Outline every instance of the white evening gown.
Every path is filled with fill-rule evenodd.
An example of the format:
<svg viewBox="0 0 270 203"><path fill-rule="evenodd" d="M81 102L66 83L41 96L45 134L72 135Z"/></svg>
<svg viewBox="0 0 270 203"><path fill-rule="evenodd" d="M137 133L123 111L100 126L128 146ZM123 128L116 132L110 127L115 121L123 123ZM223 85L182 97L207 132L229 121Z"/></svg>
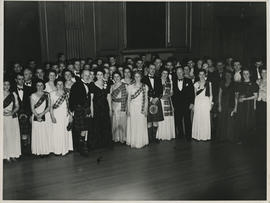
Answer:
<svg viewBox="0 0 270 203"><path fill-rule="evenodd" d="M192 138L196 139L197 140L201 140L205 141L211 139L211 133L210 114L211 104L210 97L206 96L205 97L206 88L204 88L204 89L199 95L195 96L194 109L194 113L192 127ZM198 83L195 83L193 87L198 89Z"/></svg>
<svg viewBox="0 0 270 203"><path fill-rule="evenodd" d="M112 138L114 142L119 142L123 143L126 141L126 137L127 119L127 115L126 111L121 111L121 102L112 102L113 115L112 116ZM122 94L121 91L117 96L117 98L121 98Z"/></svg>
<svg viewBox="0 0 270 203"><path fill-rule="evenodd" d="M129 145L133 148L141 148L149 143L148 139L147 122L147 117L141 112L142 106L143 97L143 93L141 92L136 98L131 100L130 105L130 116L128 116L127 123L127 138L126 142L128 146ZM127 87L128 89L128 94L132 95L138 90L133 86L135 85L131 85Z"/></svg>
<svg viewBox="0 0 270 203"><path fill-rule="evenodd" d="M46 155L50 153L52 148L52 125L51 121L50 114L48 111L45 115L45 121L40 122L36 121L34 121L34 116L32 116L32 153L36 155ZM46 107L46 101L43 101L43 102L40 106L35 109L37 113L40 113L44 111ZM34 94L32 94L32 96L34 104L40 99Z"/></svg>
<svg viewBox="0 0 270 203"><path fill-rule="evenodd" d="M3 159L15 158L19 158L21 154L20 132L18 117L13 118L12 116L3 116L4 123L3 130ZM12 101L5 109L4 107L4 111L8 112L12 111L14 103Z"/></svg>
<svg viewBox="0 0 270 203"><path fill-rule="evenodd" d="M52 152L58 155L64 155L73 150L73 143L71 131L67 131L67 127L69 122L69 119L67 109L67 104L66 99L57 109L53 109L53 112L56 119L56 123L52 123ZM50 93L51 99L51 105L54 105L56 101L57 101L59 97L56 93L56 91L54 91Z"/></svg>
<svg viewBox="0 0 270 203"><path fill-rule="evenodd" d="M163 112L164 120L159 122L158 125L159 125L158 127L157 134L156 138L162 140L170 140L175 138L175 124L174 115L166 115L166 108L164 108L164 107L168 106L164 103L169 102L171 106L172 105L170 97L168 100L165 100L161 99L161 101Z"/></svg>
<svg viewBox="0 0 270 203"><path fill-rule="evenodd" d="M56 87L54 87L52 88L49 84L49 82L45 83L45 90L43 90L49 93L51 93L51 92L56 90Z"/></svg>

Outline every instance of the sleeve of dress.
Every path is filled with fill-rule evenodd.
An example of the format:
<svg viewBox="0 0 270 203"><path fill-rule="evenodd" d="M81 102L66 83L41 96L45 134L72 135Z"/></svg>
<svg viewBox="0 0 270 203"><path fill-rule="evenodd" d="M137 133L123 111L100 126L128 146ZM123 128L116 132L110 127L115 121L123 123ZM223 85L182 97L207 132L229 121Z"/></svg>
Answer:
<svg viewBox="0 0 270 203"><path fill-rule="evenodd" d="M94 82L92 82L91 84L90 82L89 88L89 92L90 94L94 94L95 88Z"/></svg>
<svg viewBox="0 0 270 203"><path fill-rule="evenodd" d="M259 91L259 87L257 83L253 83L253 84L252 88L253 86L252 91L254 93L258 93Z"/></svg>

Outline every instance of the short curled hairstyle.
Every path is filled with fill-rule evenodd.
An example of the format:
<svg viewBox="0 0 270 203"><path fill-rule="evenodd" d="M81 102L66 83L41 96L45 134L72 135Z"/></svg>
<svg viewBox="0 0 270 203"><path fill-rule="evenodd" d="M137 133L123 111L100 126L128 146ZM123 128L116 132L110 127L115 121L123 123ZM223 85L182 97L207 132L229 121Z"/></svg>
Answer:
<svg viewBox="0 0 270 203"><path fill-rule="evenodd" d="M135 70L137 71L134 71L133 75L136 76L134 75L138 74L142 77L143 76L141 71Z"/></svg>
<svg viewBox="0 0 270 203"><path fill-rule="evenodd" d="M58 78L54 81L54 85L56 86L58 82L62 82L64 85L64 79L60 77Z"/></svg>
<svg viewBox="0 0 270 203"><path fill-rule="evenodd" d="M105 73L104 68L98 68L96 69L95 70L95 74L96 76L98 72L101 72L104 76Z"/></svg>
<svg viewBox="0 0 270 203"><path fill-rule="evenodd" d="M112 73L112 77L113 79L115 75L119 75L121 78L121 73L119 71L115 71Z"/></svg>
<svg viewBox="0 0 270 203"><path fill-rule="evenodd" d="M42 83L43 85L43 89L45 89L45 85L46 87L45 82L45 81L41 79L36 79L35 83L35 87L38 83ZM36 90L37 92L37 89Z"/></svg>
<svg viewBox="0 0 270 203"><path fill-rule="evenodd" d="M206 70L202 69L199 69L198 74L199 75L202 71L206 76Z"/></svg>

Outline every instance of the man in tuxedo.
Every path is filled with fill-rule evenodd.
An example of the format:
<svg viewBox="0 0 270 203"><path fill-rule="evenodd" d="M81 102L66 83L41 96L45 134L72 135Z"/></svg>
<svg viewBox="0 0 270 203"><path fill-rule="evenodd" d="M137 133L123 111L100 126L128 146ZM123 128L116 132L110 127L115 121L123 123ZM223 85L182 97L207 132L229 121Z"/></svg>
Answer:
<svg viewBox="0 0 270 203"><path fill-rule="evenodd" d="M75 81L81 81L81 73L80 75L81 71L81 67L80 60L78 59L74 59L73 67L74 69L73 73L75 78Z"/></svg>
<svg viewBox="0 0 270 203"><path fill-rule="evenodd" d="M162 62L161 58L155 58L154 62L155 68L156 66L155 75L158 77L162 76L161 75L160 71L163 66L163 62Z"/></svg>
<svg viewBox="0 0 270 203"><path fill-rule="evenodd" d="M14 92L17 94L19 105L18 115L19 121L20 130L21 138L21 143L22 153L25 154L31 154L31 125L30 121L32 113L31 111L30 102L30 96L32 93L32 89L24 84L24 76L22 73L18 73L15 79L16 85L14 88Z"/></svg>
<svg viewBox="0 0 270 203"><path fill-rule="evenodd" d="M263 61L261 59L257 59L256 58L255 63L251 70L251 79L254 83L255 82L260 79L262 78L261 73L261 72L263 65Z"/></svg>
<svg viewBox="0 0 270 203"><path fill-rule="evenodd" d="M34 92L36 88L35 87L35 83L34 83L32 70L29 68L25 68L23 72L24 80L24 85L31 89L31 93L33 93Z"/></svg>
<svg viewBox="0 0 270 203"><path fill-rule="evenodd" d="M184 122L185 136L187 140L187 141L191 141L191 110L193 109L194 99L194 91L193 84L191 80L187 78L184 78L184 71L182 67L178 67L176 71L176 77L173 81L173 90L174 94L172 98L175 114L176 137L177 138L179 138L184 135L183 125L182 121L184 118Z"/></svg>
<svg viewBox="0 0 270 203"><path fill-rule="evenodd" d="M82 70L81 75L81 79L75 82L71 89L69 100L69 108L73 115L74 119L74 127L72 135L73 135L73 140L74 150L78 150L79 151L81 155L87 155L88 153L87 144L87 140L88 132L90 125L91 121L90 117L91 117L90 107L91 103L90 86L90 71L88 70Z"/></svg>
<svg viewBox="0 0 270 203"><path fill-rule="evenodd" d="M144 67L144 63L142 59L140 58L139 57L136 61L136 66L138 71L142 71L143 72Z"/></svg>
<svg viewBox="0 0 270 203"><path fill-rule="evenodd" d="M149 99L148 106L148 114L147 118L148 124L148 130L149 142L159 142L156 138L156 134L158 126L158 122L164 120L163 113L160 100L162 96L163 92L163 87L161 81L161 79L156 76L155 77L156 67L154 64L150 64L149 67L149 73L148 75L143 77L142 82L146 84L149 88L148 93L148 101ZM157 107L157 113L153 114L150 109L152 105L156 105Z"/></svg>
<svg viewBox="0 0 270 203"><path fill-rule="evenodd" d="M174 79L176 70L175 69L174 65L172 61L168 60L165 65L165 67L169 72L169 79L172 80Z"/></svg>

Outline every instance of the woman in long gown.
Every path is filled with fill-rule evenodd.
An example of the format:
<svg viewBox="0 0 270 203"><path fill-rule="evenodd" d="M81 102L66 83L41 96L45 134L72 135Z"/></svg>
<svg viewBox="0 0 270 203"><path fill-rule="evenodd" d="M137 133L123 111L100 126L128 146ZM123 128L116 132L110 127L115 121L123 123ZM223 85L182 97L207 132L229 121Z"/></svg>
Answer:
<svg viewBox="0 0 270 203"><path fill-rule="evenodd" d="M91 95L91 110L93 118L93 130L92 132L91 130L89 144L90 142L90 148L93 149L104 148L104 147L108 148L112 147L112 135L111 126L110 113L109 100L108 96L109 92L106 86L103 81L104 71L99 69L98 71L97 69L96 75L97 81L93 83L91 83L90 91Z"/></svg>
<svg viewBox="0 0 270 203"><path fill-rule="evenodd" d="M114 72L112 76L115 82L111 87L109 96L110 100L111 107L112 113L112 138L114 142L119 142L124 143L126 140L126 132L127 112L126 114L127 106L127 91L126 86L125 84L121 82L121 77L120 72Z"/></svg>
<svg viewBox="0 0 270 203"><path fill-rule="evenodd" d="M51 134L52 126L50 114L50 107L51 105L49 93L45 92L44 89L45 86L44 81L40 79L36 81L36 87L37 91L31 95L30 102L31 100L31 109L33 114L32 119L32 153L36 155L47 155L51 152L52 146L52 136Z"/></svg>
<svg viewBox="0 0 270 203"><path fill-rule="evenodd" d="M163 97L161 98L161 102L163 111L164 121L160 121L159 123L159 127L157 133L157 139L164 140L170 140L175 138L175 126L174 115L171 97L173 93L172 88L172 83L168 76L169 74L168 70L167 69L163 69L161 73L161 78L163 89Z"/></svg>
<svg viewBox="0 0 270 203"><path fill-rule="evenodd" d="M237 112L237 133L239 144L243 142L245 142L255 134L255 122L256 124L255 118L256 102L258 91L258 85L250 80L250 71L247 69L243 70L242 71L244 81L239 83L236 89L235 96L236 97L235 101L235 107L233 111L232 110L232 115Z"/></svg>
<svg viewBox="0 0 270 203"><path fill-rule="evenodd" d="M204 141L212 139L211 138L211 129L210 116L210 112L212 105L212 87L210 82L206 81L206 74L205 70L199 70L199 81L194 84L195 97L194 108L194 114L192 128L192 138L196 140L200 140Z"/></svg>
<svg viewBox="0 0 270 203"><path fill-rule="evenodd" d="M60 155L64 155L73 150L73 146L72 137L71 131L68 131L67 128L69 122L72 117L68 109L68 104L69 92L64 90L64 82L60 79L55 80L57 90L50 93L51 103L51 115L53 124L52 125L52 152L55 154Z"/></svg>
<svg viewBox="0 0 270 203"><path fill-rule="evenodd" d="M10 91L10 85L11 87L10 81L5 79L3 85L4 92L3 90L4 101L3 102L4 106L3 113L4 111L3 121L4 119L3 126L3 159L5 159L9 161L11 160L15 160L15 158L19 158L21 154L20 132L19 125L18 117L17 117L16 113L19 109L19 105L17 95L14 93Z"/></svg>
<svg viewBox="0 0 270 203"><path fill-rule="evenodd" d="M218 108L219 115L218 116L217 138L217 140L222 141L229 141L234 142L235 140L235 135L234 131L235 127L235 117L230 115L234 107L235 97L235 85L233 81L233 73L229 71L226 71L225 76L225 81L222 81L219 89Z"/></svg>
<svg viewBox="0 0 270 203"><path fill-rule="evenodd" d="M48 73L48 77L49 81L45 84L45 91L49 93L56 90L55 83L54 83L56 79L56 72L54 70L50 70Z"/></svg>
<svg viewBox="0 0 270 203"><path fill-rule="evenodd" d="M127 131L127 139L126 144L131 146L132 147L137 148L141 148L149 143L148 136L147 123L148 101L148 87L141 82L142 77L142 73L138 71L134 74L135 83L129 86L128 87L128 108Z"/></svg>

